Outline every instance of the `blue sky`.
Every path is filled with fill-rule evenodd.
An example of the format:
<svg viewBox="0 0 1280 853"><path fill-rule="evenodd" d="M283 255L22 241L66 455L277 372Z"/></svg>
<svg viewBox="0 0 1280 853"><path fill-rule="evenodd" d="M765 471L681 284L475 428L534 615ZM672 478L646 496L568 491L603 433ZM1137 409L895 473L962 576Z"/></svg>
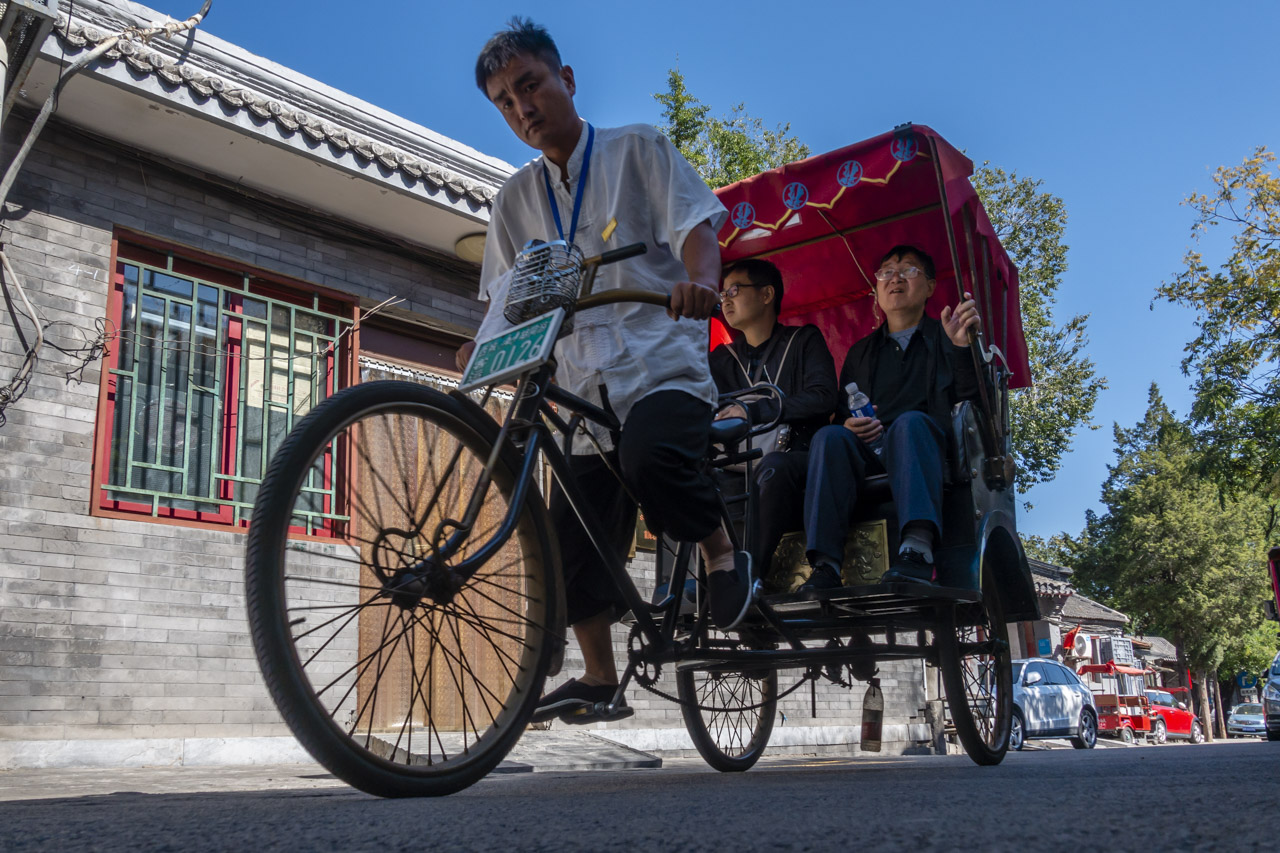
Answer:
<svg viewBox="0 0 1280 853"><path fill-rule="evenodd" d="M1059 295L1058 314L1091 313L1089 354L1110 383L1094 414L1102 429L1079 435L1056 480L1027 494L1035 508L1019 519L1022 531L1044 535L1081 529L1086 508L1094 508L1112 455L1111 424L1131 425L1142 416L1153 380L1179 415L1190 407L1188 381L1177 368L1193 331L1191 313L1160 303L1149 309L1156 285L1176 273L1189 243L1190 212L1179 203L1189 192L1208 190L1214 167L1239 163L1255 146L1280 142L1274 54L1280 4L1272 2L914 2L704 3L659 1L643 3L443 3L390 0L362 5L316 0L303 4L217 0L205 27L209 32L516 165L531 156L473 86L474 57L488 36L511 14L525 14L548 26L577 75L579 112L601 126L660 120L652 93L665 89L667 69L678 63L692 92L720 114L739 101L769 124L784 122L816 153L872 136L907 120L932 126L971 156L1037 178L1067 203L1070 266ZM193 9L152 1L160 10L179 18ZM1211 260L1223 258L1224 239L1204 246Z"/></svg>

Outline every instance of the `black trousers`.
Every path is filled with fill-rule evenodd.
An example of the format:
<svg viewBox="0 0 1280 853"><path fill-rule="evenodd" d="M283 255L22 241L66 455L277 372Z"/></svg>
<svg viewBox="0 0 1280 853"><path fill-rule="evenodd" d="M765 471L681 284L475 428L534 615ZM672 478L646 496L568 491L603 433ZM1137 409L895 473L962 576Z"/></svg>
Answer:
<svg viewBox="0 0 1280 853"><path fill-rule="evenodd" d="M610 464L619 472L643 509L648 527L661 537L663 533L678 541L698 542L712 534L720 522L715 484L700 465L707 452L712 406L683 391L659 391L640 400L629 413L616 446L606 460L595 454L571 457L569 461L575 484L585 504L583 511L596 513L614 556L620 563L626 557L635 534L636 504L609 470ZM549 510L559 538L565 584L568 621L570 626L607 610L625 610L622 595L558 483L552 489Z"/></svg>
<svg viewBox="0 0 1280 853"><path fill-rule="evenodd" d="M761 460L756 469L757 499L757 514L755 534L749 545L758 577L767 577L772 557L784 533L804 530L804 501L809 455L808 451L771 452Z"/></svg>

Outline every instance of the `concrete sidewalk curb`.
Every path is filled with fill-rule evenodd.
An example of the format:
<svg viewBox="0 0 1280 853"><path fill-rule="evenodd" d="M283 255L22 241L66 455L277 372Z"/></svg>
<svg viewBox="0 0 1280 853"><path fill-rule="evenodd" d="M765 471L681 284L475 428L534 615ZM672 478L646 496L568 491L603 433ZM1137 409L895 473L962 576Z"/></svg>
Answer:
<svg viewBox="0 0 1280 853"><path fill-rule="evenodd" d="M263 737L259 738L211 738L104 740L0 741L0 770L97 768L101 769L291 765L317 765L303 747L292 737ZM527 731L495 772L536 772L570 770L604 770L658 768L663 763L659 757L586 731Z"/></svg>
<svg viewBox="0 0 1280 853"><path fill-rule="evenodd" d="M235 766L314 763L305 749L293 737L259 737L255 738L192 738L95 740L0 741L0 770L26 769Z"/></svg>

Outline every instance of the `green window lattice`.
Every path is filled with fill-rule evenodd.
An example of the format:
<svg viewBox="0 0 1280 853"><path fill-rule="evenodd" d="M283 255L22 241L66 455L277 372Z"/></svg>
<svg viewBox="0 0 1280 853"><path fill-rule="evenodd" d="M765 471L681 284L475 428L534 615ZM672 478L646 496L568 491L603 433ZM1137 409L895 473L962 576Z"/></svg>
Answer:
<svg viewBox="0 0 1280 853"><path fill-rule="evenodd" d="M114 284L119 293L118 336L109 376L110 443L101 491L105 508L164 517L240 525L248 518L269 458L298 418L335 391L345 333L352 321L336 312L343 306L323 302L317 294L296 293L245 274L209 270L209 280L182 272L199 267L176 258L145 251L136 255L153 258L151 264L127 258L122 247ZM326 536L344 516L339 513L339 475L331 452L322 455L308 476L296 520L301 532Z"/></svg>

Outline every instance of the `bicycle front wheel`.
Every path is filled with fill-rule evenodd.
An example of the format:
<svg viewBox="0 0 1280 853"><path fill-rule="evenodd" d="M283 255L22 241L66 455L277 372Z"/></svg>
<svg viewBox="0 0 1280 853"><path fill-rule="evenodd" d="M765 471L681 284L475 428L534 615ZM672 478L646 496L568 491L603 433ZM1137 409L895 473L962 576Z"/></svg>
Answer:
<svg viewBox="0 0 1280 853"><path fill-rule="evenodd" d="M499 458L471 533L457 552L435 563L432 559L466 514L499 431L496 423L473 404L411 382L374 382L351 387L319 405L297 425L274 456L255 503L246 553L246 594L252 638L265 682L287 725L318 762L352 786L380 796L434 796L452 793L477 781L497 765L521 736L540 693L553 650L558 614L553 535L535 488L518 512L515 533L460 589L450 570L494 536L508 512L520 459L514 451ZM334 505L329 494L349 496Z"/></svg>

